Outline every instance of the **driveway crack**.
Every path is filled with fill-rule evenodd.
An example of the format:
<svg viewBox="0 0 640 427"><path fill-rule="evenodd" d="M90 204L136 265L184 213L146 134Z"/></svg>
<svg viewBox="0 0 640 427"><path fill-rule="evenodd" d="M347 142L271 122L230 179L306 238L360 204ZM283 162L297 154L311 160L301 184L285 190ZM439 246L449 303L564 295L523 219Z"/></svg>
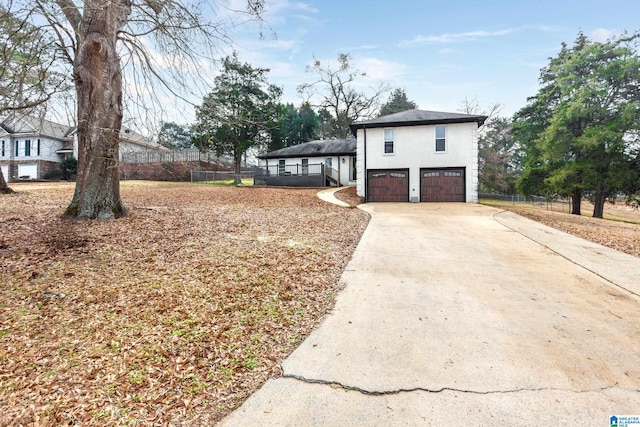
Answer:
<svg viewBox="0 0 640 427"><path fill-rule="evenodd" d="M371 396L381 396L394 395L417 392L422 392L435 394L449 392L477 395L508 394L524 392L560 391L565 392L569 392L577 394L599 392L603 392L617 387L617 384L607 386L588 390L573 390L558 388L543 387L535 388L519 388L504 390L475 390L461 389L450 387L444 387L436 389L432 389L423 387L405 388L379 391L369 390L359 387L346 384L336 381L308 378L300 375L290 374L285 374L281 378L292 379L310 384L325 385L334 388L349 391L355 391L364 395Z"/></svg>

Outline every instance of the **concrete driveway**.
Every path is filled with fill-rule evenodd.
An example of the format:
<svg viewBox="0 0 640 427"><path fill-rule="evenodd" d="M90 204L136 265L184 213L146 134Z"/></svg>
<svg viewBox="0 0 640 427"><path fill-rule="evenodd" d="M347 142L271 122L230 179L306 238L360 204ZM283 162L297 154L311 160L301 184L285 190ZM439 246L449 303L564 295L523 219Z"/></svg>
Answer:
<svg viewBox="0 0 640 427"><path fill-rule="evenodd" d="M640 260L568 235L507 212L473 204L370 204L363 207L372 214L372 220L342 278L346 286L337 299L335 309L283 364L283 377L270 380L222 423L226 426L298 426L483 425L538 426L542 425L605 426L611 415L640 415Z"/></svg>

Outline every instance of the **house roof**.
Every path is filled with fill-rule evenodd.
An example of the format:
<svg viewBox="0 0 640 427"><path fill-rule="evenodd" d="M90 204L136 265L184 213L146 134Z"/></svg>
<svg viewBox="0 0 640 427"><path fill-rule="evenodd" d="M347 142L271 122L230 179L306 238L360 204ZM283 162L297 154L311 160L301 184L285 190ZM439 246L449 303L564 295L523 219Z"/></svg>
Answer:
<svg viewBox="0 0 640 427"><path fill-rule="evenodd" d="M127 142L138 145L158 150L169 151L169 149L161 145L149 138L127 127L123 126L121 129L120 134L121 141Z"/></svg>
<svg viewBox="0 0 640 427"><path fill-rule="evenodd" d="M461 123L476 122L480 127L488 117L483 115L476 115L420 110L408 110L405 111L379 117L369 120L354 123L350 125L351 129L355 136L357 129L366 128L392 127L405 126L426 125L456 123Z"/></svg>
<svg viewBox="0 0 640 427"><path fill-rule="evenodd" d="M19 134L40 135L58 139L67 139L73 129L72 127L54 122L45 119L27 115L19 116L14 113L3 120L0 125L8 134Z"/></svg>
<svg viewBox="0 0 640 427"><path fill-rule="evenodd" d="M170 151L167 148L162 146L156 142L149 138L125 126L122 126L120 132L120 141L162 151ZM74 127L70 133L73 135L77 134L77 127Z"/></svg>
<svg viewBox="0 0 640 427"><path fill-rule="evenodd" d="M356 140L352 138L348 139L315 140L269 152L256 156L261 159L285 158L300 157L323 157L337 155L351 155L356 153Z"/></svg>

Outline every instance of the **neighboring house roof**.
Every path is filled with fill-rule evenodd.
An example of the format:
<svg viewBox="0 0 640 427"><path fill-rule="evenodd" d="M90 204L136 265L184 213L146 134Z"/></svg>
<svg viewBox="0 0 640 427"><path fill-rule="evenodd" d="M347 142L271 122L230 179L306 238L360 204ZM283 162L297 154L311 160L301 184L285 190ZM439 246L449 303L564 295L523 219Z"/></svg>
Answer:
<svg viewBox="0 0 640 427"><path fill-rule="evenodd" d="M356 139L332 139L330 140L315 140L269 152L256 156L261 159L285 158L302 157L322 157L338 155L355 155L356 151Z"/></svg>
<svg viewBox="0 0 640 427"><path fill-rule="evenodd" d="M149 138L125 126L121 126L120 135L121 142L125 142L142 146L153 149L165 151L169 151L167 148L155 142ZM77 132L77 127L74 127L70 133L75 135Z"/></svg>
<svg viewBox="0 0 640 427"><path fill-rule="evenodd" d="M169 151L169 149L157 143L141 134L136 132L129 128L123 126L120 132L120 136L122 141L142 146L153 149L165 151Z"/></svg>
<svg viewBox="0 0 640 427"><path fill-rule="evenodd" d="M419 110L408 110L401 112L379 117L369 120L354 123L350 125L351 129L355 136L357 129L366 128L392 127L403 126L428 125L439 124L476 122L479 126L483 125L488 116L477 115Z"/></svg>
<svg viewBox="0 0 640 427"><path fill-rule="evenodd" d="M8 134L20 134L39 135L62 140L69 138L70 134L73 130L73 127L53 122L45 119L27 115L23 116L19 116L14 113L3 120L0 125Z"/></svg>

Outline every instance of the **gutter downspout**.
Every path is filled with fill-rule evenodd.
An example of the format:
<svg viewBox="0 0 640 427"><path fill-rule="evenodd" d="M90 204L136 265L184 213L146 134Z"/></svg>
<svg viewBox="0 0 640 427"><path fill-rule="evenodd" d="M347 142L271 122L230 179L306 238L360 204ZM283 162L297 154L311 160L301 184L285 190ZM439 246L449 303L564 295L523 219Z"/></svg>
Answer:
<svg viewBox="0 0 640 427"><path fill-rule="evenodd" d="M363 142L364 149L363 150L363 161L364 159L363 166L363 189L365 201L365 204L368 200L367 181L368 181L367 172L367 139L366 126L363 125L363 131L364 135Z"/></svg>

